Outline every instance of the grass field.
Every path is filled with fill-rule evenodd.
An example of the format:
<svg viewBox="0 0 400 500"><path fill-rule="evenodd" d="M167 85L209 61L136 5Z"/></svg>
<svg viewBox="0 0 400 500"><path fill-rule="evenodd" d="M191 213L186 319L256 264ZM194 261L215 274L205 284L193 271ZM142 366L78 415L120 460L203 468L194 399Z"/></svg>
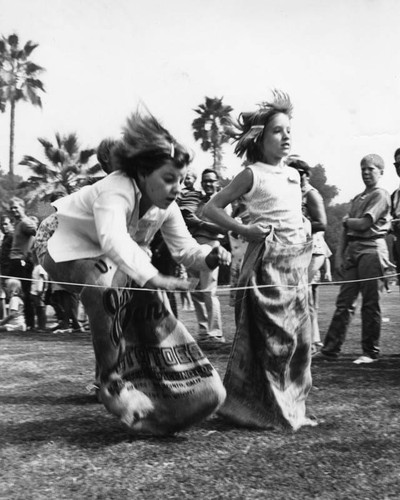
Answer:
<svg viewBox="0 0 400 500"><path fill-rule="evenodd" d="M92 381L94 361L89 334L63 334L1 333L0 410L0 498L9 499L324 499L400 499L400 314L398 290L393 286L392 294L383 294L382 305L384 319L381 344L382 355L378 364L356 366L352 362L360 353L360 319L357 311L341 358L338 362L314 361L312 368L314 384L308 400L308 414L319 421L318 427L302 429L296 433L281 430L255 431L235 428L214 417L175 436L161 439L132 437L84 388ZM223 377L234 332L233 312L226 293L221 298L227 344L205 352ZM331 318L338 287L321 285L320 312L321 333L325 332ZM191 332L195 334L194 312L181 312L181 318Z"/></svg>

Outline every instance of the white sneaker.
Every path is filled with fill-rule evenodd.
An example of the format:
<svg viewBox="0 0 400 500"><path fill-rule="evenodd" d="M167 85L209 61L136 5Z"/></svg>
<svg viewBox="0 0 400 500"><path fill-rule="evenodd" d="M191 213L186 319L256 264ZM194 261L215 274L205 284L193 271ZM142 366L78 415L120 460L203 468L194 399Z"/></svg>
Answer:
<svg viewBox="0 0 400 500"><path fill-rule="evenodd" d="M72 329L70 328L59 328L55 330L54 329L53 334L55 334L72 333Z"/></svg>
<svg viewBox="0 0 400 500"><path fill-rule="evenodd" d="M378 361L378 359L375 359L368 356L363 355L361 356L352 363L357 364L366 364L373 363Z"/></svg>

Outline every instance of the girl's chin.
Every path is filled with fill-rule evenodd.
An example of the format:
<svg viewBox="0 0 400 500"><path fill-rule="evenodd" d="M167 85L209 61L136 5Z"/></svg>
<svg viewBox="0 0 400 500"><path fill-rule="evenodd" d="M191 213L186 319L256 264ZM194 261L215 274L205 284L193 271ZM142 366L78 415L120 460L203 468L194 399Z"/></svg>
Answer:
<svg viewBox="0 0 400 500"><path fill-rule="evenodd" d="M165 200L165 201L162 206L159 206L159 208L164 208L164 209L169 207L175 200Z"/></svg>

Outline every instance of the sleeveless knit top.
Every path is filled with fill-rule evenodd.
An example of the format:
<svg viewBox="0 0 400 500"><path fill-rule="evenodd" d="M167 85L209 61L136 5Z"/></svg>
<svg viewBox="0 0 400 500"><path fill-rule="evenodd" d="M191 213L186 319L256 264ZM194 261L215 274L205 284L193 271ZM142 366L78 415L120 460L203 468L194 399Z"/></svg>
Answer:
<svg viewBox="0 0 400 500"><path fill-rule="evenodd" d="M274 166L260 162L247 166L253 172L253 185L250 191L243 196L247 206L251 223L265 223L273 226L276 238L283 243L290 244L297 244L306 242L306 233L303 220L302 209L302 194L300 184L300 176L296 170L283 164Z"/></svg>

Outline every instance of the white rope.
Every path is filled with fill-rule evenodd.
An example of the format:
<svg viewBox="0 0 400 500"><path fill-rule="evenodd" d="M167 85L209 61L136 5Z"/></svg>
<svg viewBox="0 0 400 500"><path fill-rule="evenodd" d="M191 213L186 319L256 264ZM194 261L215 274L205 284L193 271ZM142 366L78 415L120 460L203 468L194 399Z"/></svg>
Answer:
<svg viewBox="0 0 400 500"><path fill-rule="evenodd" d="M32 278L22 278L13 276L1 275L0 273L0 278L5 279L14 279L33 282L37 281L41 281L48 284L57 284L63 286L65 286L99 288L112 288L121 290L138 291L147 291L154 292L156 289L136 287L111 286L94 284L80 283L53 281L55 280L36 280ZM302 285L274 284L257 285L258 289L275 287L292 288L303 288L313 284L320 286L333 285L339 285L351 283L358 283L370 281L394 278L398 277L400 273L393 273L371 278L367 278L354 280L332 281L317 283L309 283ZM232 287L229 285L223 285L218 287L217 288L217 292L222 292L229 293L233 291L245 290L249 290L253 288L252 286L238 287ZM166 290L167 292L176 293L186 291L177 289L175 290ZM196 289L195 292L206 292L211 290L205 289Z"/></svg>

